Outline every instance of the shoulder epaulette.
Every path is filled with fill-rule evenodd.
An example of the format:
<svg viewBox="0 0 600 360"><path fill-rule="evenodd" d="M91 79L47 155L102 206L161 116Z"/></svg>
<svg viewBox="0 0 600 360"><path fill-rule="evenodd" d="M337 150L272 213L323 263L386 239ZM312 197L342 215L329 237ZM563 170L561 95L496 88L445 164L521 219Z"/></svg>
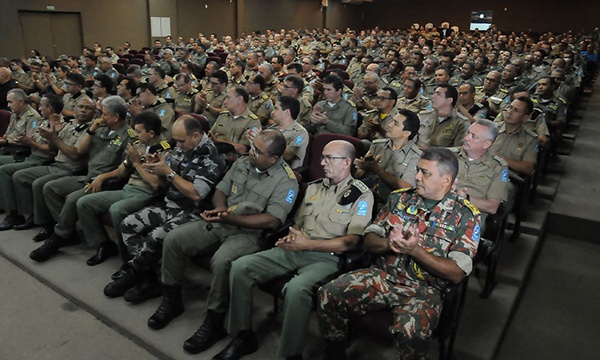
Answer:
<svg viewBox="0 0 600 360"><path fill-rule="evenodd" d="M258 119L258 116L253 113L251 113L250 112L249 117L253 119Z"/></svg>
<svg viewBox="0 0 600 360"><path fill-rule="evenodd" d="M230 112L227 110L223 110L225 111L222 111L218 114L220 115L227 114Z"/></svg>
<svg viewBox="0 0 600 360"><path fill-rule="evenodd" d="M475 89L476 91L483 90L483 86L475 86Z"/></svg>
<svg viewBox="0 0 600 360"><path fill-rule="evenodd" d="M460 152L461 148L462 147L451 147L447 148L447 149L454 153L458 154Z"/></svg>
<svg viewBox="0 0 600 360"><path fill-rule="evenodd" d="M347 100L349 104L350 103L353 107L356 107L356 105L353 101L349 100Z"/></svg>
<svg viewBox="0 0 600 360"><path fill-rule="evenodd" d="M346 205L354 203L361 195L370 189L361 181L355 179L350 187L343 195L339 202L340 205Z"/></svg>
<svg viewBox="0 0 600 360"><path fill-rule="evenodd" d="M503 166L508 166L507 162L504 159L497 155L494 155L493 158L497 161Z"/></svg>
<svg viewBox="0 0 600 360"><path fill-rule="evenodd" d="M458 201L470 210L473 214L473 215L477 215L481 213L480 212L479 210L473 203L466 199L461 197L458 197Z"/></svg>
<svg viewBox="0 0 600 360"><path fill-rule="evenodd" d="M308 185L312 184L316 184L324 181L325 178L320 178L322 179L319 179L309 182Z"/></svg>
<svg viewBox="0 0 600 360"><path fill-rule="evenodd" d="M381 139L376 139L372 141L372 144L386 143L388 140L387 138L383 138Z"/></svg>
<svg viewBox="0 0 600 360"><path fill-rule="evenodd" d="M507 94L509 93L509 90L502 88L498 90L501 90L499 91L504 93Z"/></svg>
<svg viewBox="0 0 600 360"><path fill-rule="evenodd" d="M129 128L127 130L127 134L128 134L130 138L134 138L136 137L135 132L133 129Z"/></svg>
<svg viewBox="0 0 600 360"><path fill-rule="evenodd" d="M527 133L533 137L536 138L538 137L538 134L532 130L528 129L524 129L526 130L526 134Z"/></svg>
<svg viewBox="0 0 600 360"><path fill-rule="evenodd" d="M425 110L421 111L418 115L427 115L434 112L434 109L428 109L430 110Z"/></svg>
<svg viewBox="0 0 600 360"><path fill-rule="evenodd" d="M373 109L365 111L365 114L371 114L377 112L377 111L376 107L375 109Z"/></svg>
<svg viewBox="0 0 600 360"><path fill-rule="evenodd" d="M269 96L265 94L264 93L261 97L262 99L267 100L269 99Z"/></svg>
<svg viewBox="0 0 600 360"><path fill-rule="evenodd" d="M414 189L415 188L409 187L405 187L407 188L400 188L393 191L390 193L394 194L398 193L407 192Z"/></svg>
<svg viewBox="0 0 600 360"><path fill-rule="evenodd" d="M561 96L558 96L557 99L562 102L562 103L566 105L567 104L567 100Z"/></svg>
<svg viewBox="0 0 600 360"><path fill-rule="evenodd" d="M282 162L282 166L288 175L289 178L295 180L296 178L295 174L291 168L286 162Z"/></svg>

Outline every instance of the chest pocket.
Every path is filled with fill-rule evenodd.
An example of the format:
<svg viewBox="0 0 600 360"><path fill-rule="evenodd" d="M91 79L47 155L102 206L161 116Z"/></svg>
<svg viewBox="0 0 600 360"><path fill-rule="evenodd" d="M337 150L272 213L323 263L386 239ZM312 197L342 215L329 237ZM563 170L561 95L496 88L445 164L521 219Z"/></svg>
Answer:
<svg viewBox="0 0 600 360"><path fill-rule="evenodd" d="M251 174L245 175L237 170L232 177L231 194L233 203L238 203L241 201L246 201L258 205L264 209L270 196L272 191L269 191L265 186L261 186L262 183L258 181L248 181ZM250 188L248 186L253 184L255 185Z"/></svg>
<svg viewBox="0 0 600 360"><path fill-rule="evenodd" d="M456 229L444 229L443 226L453 226L448 224L443 224L440 226L428 226L426 231L426 235L424 243L424 247L426 251L440 257L446 258L450 247L453 244L456 237Z"/></svg>

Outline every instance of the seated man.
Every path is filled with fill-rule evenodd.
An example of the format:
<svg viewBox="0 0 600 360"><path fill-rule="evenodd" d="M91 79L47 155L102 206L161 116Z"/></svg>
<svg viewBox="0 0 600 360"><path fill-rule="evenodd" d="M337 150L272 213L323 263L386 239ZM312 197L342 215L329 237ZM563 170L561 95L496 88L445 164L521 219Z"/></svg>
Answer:
<svg viewBox="0 0 600 360"><path fill-rule="evenodd" d="M291 210L298 191L297 181L292 171L282 158L285 147L285 139L278 130L264 130L255 137L249 156L239 158L218 185L212 200L214 208L201 214L202 220L184 225L170 232L165 239L163 251L162 278L164 293L163 302L148 321L148 326L154 329L161 329L184 311L181 293L181 285L185 270L186 258L211 253L216 250L211 261L211 284L207 299L207 313L203 323L193 336L184 342L183 348L190 353L199 353L207 349L226 335L223 324L229 301L229 275L232 262L242 256L259 251L260 247L258 242L263 230L274 230L280 227Z"/></svg>
<svg viewBox="0 0 600 360"><path fill-rule="evenodd" d="M131 114L135 116L145 110L151 111L160 117L162 125L162 135L167 139L171 139L171 129L175 118L175 114L173 108L165 99L161 98L157 95L157 91L153 84L143 83L138 86L137 91L137 101L134 101L128 105L128 109Z"/></svg>
<svg viewBox="0 0 600 360"><path fill-rule="evenodd" d="M336 254L353 249L360 241L362 233L370 221L372 215L373 195L366 185L352 177L350 173L355 154L354 146L347 142L338 140L328 143L323 150L321 161L326 178L309 184L300 207L296 213L293 226L289 229L289 234L278 241L275 248L243 257L233 262L230 277L230 286L231 298L229 308L228 332L236 335L230 343L215 359L236 359L257 350L256 334L252 330L252 289L254 285L267 282L280 276L288 274L296 274L285 287L284 321L277 358L301 359L310 318L316 287L330 279L337 273L340 259Z"/></svg>
<svg viewBox="0 0 600 360"><path fill-rule="evenodd" d="M421 80L416 77L411 77L404 80L403 96L399 98L396 105L397 109L406 109L418 114L424 111L430 110L432 109L431 100L423 95L421 92L422 84Z"/></svg>
<svg viewBox="0 0 600 360"><path fill-rule="evenodd" d="M46 240L42 246L30 253L30 258L35 261L42 262L57 254L60 247L78 243L78 239L73 239L77 217L76 201L89 192L97 192L101 190L103 181L98 175L115 169L121 162L128 143L134 139L135 135L133 131L126 123L127 108L124 100L117 96L110 96L102 101L102 117L95 120L77 145L78 159L89 155L87 176L68 176L45 183L43 192L45 203L52 217L57 223L54 227L54 233Z"/></svg>
<svg viewBox="0 0 600 360"><path fill-rule="evenodd" d="M472 271L472 259L476 252L480 234L478 211L471 203L451 191L458 169L458 161L449 149L432 148L423 152L417 166L416 189L401 189L393 192L375 221L364 232L364 249L375 255L375 264L369 268L357 270L343 275L320 288L317 310L320 330L326 341L325 359L344 359L350 317L373 311L391 309L394 316L394 324L390 329L394 337L399 359L419 359L427 357L429 350L429 339L441 313L443 301L442 296L443 290L450 282L459 283Z"/></svg>
<svg viewBox="0 0 600 360"><path fill-rule="evenodd" d="M159 116L149 111L144 111L134 118L135 135L140 141L127 146L126 158L118 168L108 173L97 175L106 179L117 178L130 179L122 190L103 191L87 195L79 199L77 203L77 212L81 227L85 230L85 240L89 246L98 247L95 255L87 261L88 265L92 266L102 263L109 257L117 254L117 246L109 239L100 216L108 211L114 228L119 229L122 221L126 216L143 208L157 195L160 188L159 176L144 170L143 165L145 157L160 150L170 150L170 146L161 135L162 124ZM116 230L119 245L123 251L121 232Z"/></svg>
<svg viewBox="0 0 600 360"><path fill-rule="evenodd" d="M458 181L456 187L458 194L472 202L482 213L481 218L482 232L483 234L486 214L495 214L501 202L507 201L508 185L508 171L506 162L489 151L498 134L498 130L494 123L486 119L479 119L470 126L462 147L450 149L456 153L459 163Z"/></svg>
<svg viewBox="0 0 600 360"><path fill-rule="evenodd" d="M419 129L419 120L417 115L410 110L400 109L386 128L386 139L375 140L364 158L354 160L357 168L356 177L361 179L372 176L375 178L368 182L369 186L373 186L378 209L382 208L393 189L414 187L414 178L416 171L416 165L422 152L416 145L413 139L417 136Z"/></svg>
<svg viewBox="0 0 600 360"><path fill-rule="evenodd" d="M159 175L163 186L169 185L163 201L152 205L126 217L121 224L122 237L131 260L123 264L121 274L116 274L117 279L106 286L104 290L105 295L112 298L125 295L125 301L139 303L156 296L160 295L160 285L155 275L155 268L161 260L163 241L167 233L176 227L199 218L198 214L208 208L208 197L225 171L226 165L223 155L219 153L214 143L203 130L200 121L188 115L184 115L174 123L173 136L177 143L174 153L170 155L158 154L149 155L149 160L142 167L145 171Z"/></svg>
<svg viewBox="0 0 600 360"><path fill-rule="evenodd" d="M343 81L341 78L335 75L328 75L323 80L323 89L325 100L320 101L313 107L313 111L310 118L310 122L305 126L310 133L317 135L321 133L334 133L353 136L356 130L357 118L356 106L351 102L346 100L342 97Z"/></svg>
<svg viewBox="0 0 600 360"><path fill-rule="evenodd" d="M363 142L369 142L373 140L385 138L387 127L397 113L395 106L396 104L397 94L393 88L389 87L384 87L378 91L377 101L376 109L371 110L366 112L365 117L361 125L358 129L358 138L363 139Z"/></svg>

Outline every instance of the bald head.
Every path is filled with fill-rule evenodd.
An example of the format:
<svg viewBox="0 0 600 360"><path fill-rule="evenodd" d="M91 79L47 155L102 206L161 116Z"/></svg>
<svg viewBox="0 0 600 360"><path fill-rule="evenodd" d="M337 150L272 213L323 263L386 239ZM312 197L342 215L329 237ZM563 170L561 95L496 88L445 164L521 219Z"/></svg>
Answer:
<svg viewBox="0 0 600 360"><path fill-rule="evenodd" d="M0 83L4 84L5 83L9 81L11 77L11 72L8 68L4 67L0 67Z"/></svg>

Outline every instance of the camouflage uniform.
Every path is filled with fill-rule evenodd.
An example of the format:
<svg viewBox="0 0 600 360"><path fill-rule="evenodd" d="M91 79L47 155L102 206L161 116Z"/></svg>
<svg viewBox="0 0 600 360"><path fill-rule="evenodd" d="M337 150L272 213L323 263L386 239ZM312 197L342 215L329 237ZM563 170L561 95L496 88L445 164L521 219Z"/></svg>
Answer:
<svg viewBox="0 0 600 360"><path fill-rule="evenodd" d="M366 157L373 157L385 171L409 183L413 186L415 185L416 166L421 156L422 152L416 145L413 140L409 140L400 150L393 150L391 140L387 139L379 139L374 141ZM378 176L374 192L375 191L377 203L379 209L384 205L393 189L389 188Z"/></svg>
<svg viewBox="0 0 600 360"><path fill-rule="evenodd" d="M87 163L87 157L76 160L69 159L60 149L54 159L55 161L52 165L46 166L38 166L17 171L13 176L13 185L19 214L33 214L35 223L40 225L47 224L51 218L45 203L43 193L43 186L50 181L69 176L75 171L83 169ZM72 121L65 125L58 135L59 139L69 146L76 146L81 137L89 127L90 123L84 123L80 124Z"/></svg>
<svg viewBox="0 0 600 360"><path fill-rule="evenodd" d="M247 129L261 128L261 124L257 116L251 112L249 108L245 108L247 109L235 118L232 113L228 111L221 112L216 122L211 129L211 132L215 137L218 140L226 141L243 144L249 147L250 143L246 135Z"/></svg>
<svg viewBox="0 0 600 360"><path fill-rule="evenodd" d="M161 260L163 240L168 232L181 225L200 218L198 214L208 207L210 196L216 184L225 170L226 165L223 155L219 153L214 143L205 135L191 153L186 154L181 148L176 148L170 156L170 167L175 173L193 184L195 190L202 200L198 203L184 195L171 183L163 200L157 204L143 209L126 217L121 223L121 230L124 243L133 259L129 262L134 269L143 272L156 266Z"/></svg>
<svg viewBox="0 0 600 360"><path fill-rule="evenodd" d="M285 300L284 320L277 358L284 358L302 353L310 319L316 287L331 279L338 270L339 257L332 253L306 250L302 251L288 251L276 247L265 251L243 257L233 262L231 270L230 283L231 298L229 316L228 332L235 335L238 331L252 329L252 288L257 283L265 283L278 277L290 273L297 273L295 277L286 284L284 292ZM325 240L350 235L360 236L370 221L373 207L373 195L365 184L349 176L340 183L334 186L329 183L329 179L319 180L309 185L304 198L294 218L294 222L308 239Z"/></svg>
<svg viewBox="0 0 600 360"><path fill-rule="evenodd" d="M450 281L434 276L409 256L388 251L376 257L374 265L366 269L362 269L343 275L319 289L319 300L317 312L321 334L329 341L346 342L350 317L384 309L391 309L394 316L394 323L389 330L394 336L400 359L409 358L425 358L429 350L429 339L433 330L437 324L442 307L442 292ZM424 201L414 190L401 189L394 192L378 216L376 221L365 230L365 234L374 233L387 238L391 229L388 219L393 223L400 223L405 230L411 230L418 223L419 245L434 255L451 260L467 275L472 271L472 258L476 252L480 234L478 211L471 203L452 192L447 193L445 197L429 210Z"/></svg>
<svg viewBox="0 0 600 360"><path fill-rule="evenodd" d="M316 106L320 106L326 114L329 121L327 124L314 124L310 122L306 125L307 130L315 135L323 133L334 133L353 136L356 130L357 117L357 113L355 104L342 98L339 102L332 106L329 105L329 102L324 100L319 102Z"/></svg>
<svg viewBox="0 0 600 360"><path fill-rule="evenodd" d="M420 148L437 147L446 147L461 146L470 124L469 120L454 109L450 115L441 121L438 118L437 111L433 110L419 113L420 124L418 144Z"/></svg>
<svg viewBox="0 0 600 360"><path fill-rule="evenodd" d="M93 179L99 175L116 169L122 160L128 143L135 139L135 133L124 121L122 127L112 132L110 128L103 127L96 131L96 135L84 135L78 140L81 141L84 136L92 136L91 144L89 150L88 172L86 176L70 176L50 181L43 186L43 194L46 205L52 217L57 223L54 229L56 234L63 238L69 238L74 230L77 219L77 212L76 203L78 199L86 194L84 186L91 183Z"/></svg>
<svg viewBox="0 0 600 360"><path fill-rule="evenodd" d="M162 270L162 283L168 285L179 285L183 279L186 257L210 253L218 248L211 261L211 280L210 291L207 298L208 309L220 313L225 313L229 303L229 275L231 263L240 257L260 250L259 241L263 230L246 228L220 223L215 223L208 227L206 222L201 220L180 227L170 232L165 239L164 244ZM245 156L238 159L216 188L227 197L227 205L234 214L253 214L268 213L283 223L291 210L298 191L298 184L293 172L282 158L264 172L257 172L255 167L249 163L249 158Z"/></svg>
<svg viewBox="0 0 600 360"><path fill-rule="evenodd" d="M110 216L114 228L119 229L121 223L126 216L144 207L158 194L158 190L154 190L150 185L146 183L136 169L131 165L122 165L125 166L130 166L131 175L126 185L120 190L106 191L90 194L79 199L77 203L77 210L81 228L86 229L85 239L88 245L95 246L110 240L104 228L103 222L101 219L101 215L108 212ZM149 147L141 143L136 144L138 152L144 156L150 153L154 153L158 151L167 151L171 148L168 142L164 141L159 141L156 145ZM121 232L117 230L117 237L121 245Z"/></svg>

